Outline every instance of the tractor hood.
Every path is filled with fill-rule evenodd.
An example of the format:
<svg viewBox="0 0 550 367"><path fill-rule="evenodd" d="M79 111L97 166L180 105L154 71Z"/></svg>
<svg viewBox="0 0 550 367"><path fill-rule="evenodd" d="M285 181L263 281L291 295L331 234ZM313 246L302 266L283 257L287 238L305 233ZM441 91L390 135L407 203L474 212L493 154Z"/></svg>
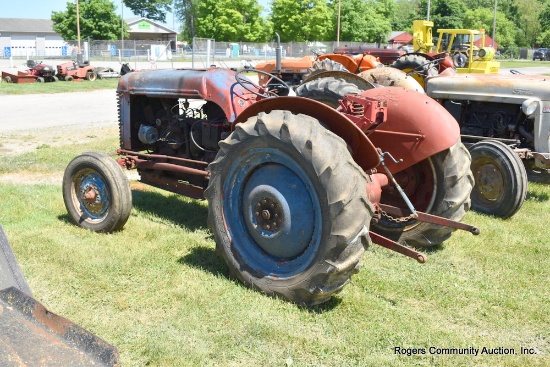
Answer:
<svg viewBox="0 0 550 367"><path fill-rule="evenodd" d="M550 100L550 77L541 75L501 74L463 74L453 73L453 70L449 69L439 75L434 77L428 78L426 82L426 91L429 96L435 99L468 100L516 104L520 104L525 100L531 98L542 100Z"/></svg>
<svg viewBox="0 0 550 367"><path fill-rule="evenodd" d="M242 84L246 84L249 90L238 84L236 78L237 74L234 70L211 68L209 69L165 69L149 71L136 71L126 74L120 78L117 91L121 95L145 95L149 97L168 98L178 98L201 99L214 102L223 109L229 121L233 121L235 117L247 107L255 102L256 98L250 91L256 89L255 84L245 76L241 76Z"/></svg>

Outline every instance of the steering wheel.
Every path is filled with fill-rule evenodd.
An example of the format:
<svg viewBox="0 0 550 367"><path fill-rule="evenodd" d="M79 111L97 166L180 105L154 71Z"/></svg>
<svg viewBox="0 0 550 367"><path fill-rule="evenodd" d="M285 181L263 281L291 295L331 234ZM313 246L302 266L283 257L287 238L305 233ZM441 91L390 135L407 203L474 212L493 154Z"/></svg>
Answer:
<svg viewBox="0 0 550 367"><path fill-rule="evenodd" d="M235 76L236 82L242 87L246 90L260 97L265 98L273 97L279 95L273 90L269 90L268 88L271 81L275 81L281 84L282 87L290 91L290 86L281 79L267 72L255 69L248 69L246 70L242 70L237 72ZM267 81L263 83L266 86L261 86L253 82L247 78L242 74L245 72L254 72L268 77Z"/></svg>

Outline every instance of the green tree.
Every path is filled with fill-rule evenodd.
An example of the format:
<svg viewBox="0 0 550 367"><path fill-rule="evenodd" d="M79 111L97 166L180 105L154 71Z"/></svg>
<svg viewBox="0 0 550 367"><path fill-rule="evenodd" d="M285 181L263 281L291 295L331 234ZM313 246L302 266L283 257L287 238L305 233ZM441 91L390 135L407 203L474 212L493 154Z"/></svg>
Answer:
<svg viewBox="0 0 550 367"><path fill-rule="evenodd" d="M175 16L183 23L181 34L182 39L187 40L191 40L195 37L196 33L195 27L195 23L197 16L196 8L198 8L197 4L198 0L175 0L174 4L174 8Z"/></svg>
<svg viewBox="0 0 550 367"><path fill-rule="evenodd" d="M273 0L272 7L271 21L275 32L279 33L282 42L298 41L298 42L327 40L333 31L336 19L331 8L327 4L325 0Z"/></svg>
<svg viewBox="0 0 550 367"><path fill-rule="evenodd" d="M542 31L539 19L539 14L541 14L544 8L539 1L527 0L516 0L516 5L518 9L518 17L514 19L516 24L522 31L518 33L517 42L519 46L526 46L533 47L536 43L537 37L539 37Z"/></svg>
<svg viewBox="0 0 550 367"><path fill-rule="evenodd" d="M480 8L477 9L467 10L464 16L463 24L466 29L485 29L487 35L492 37L493 33L494 13L494 9ZM497 12L496 23L495 41L497 41L501 47L506 47L515 46L515 42L517 27L515 24L507 19L504 13Z"/></svg>
<svg viewBox="0 0 550 367"><path fill-rule="evenodd" d="M463 28L463 17L466 10L466 7L461 0L439 0L432 2L431 11L431 19L434 23L436 31L438 28L445 29L458 29Z"/></svg>
<svg viewBox="0 0 550 367"><path fill-rule="evenodd" d="M421 18L417 18L417 2L412 0L396 0L394 6L394 11L391 15L391 22L392 30L399 31L412 31L412 24L413 20L420 19L425 19L425 16Z"/></svg>
<svg viewBox="0 0 550 367"><path fill-rule="evenodd" d="M538 16L538 18L541 28L542 32L536 39L536 45L540 47L550 47L550 3L547 2L543 7L543 8Z"/></svg>
<svg viewBox="0 0 550 367"><path fill-rule="evenodd" d="M550 47L550 30L547 30L545 31L537 37L536 42L538 46L543 47Z"/></svg>
<svg viewBox="0 0 550 367"><path fill-rule="evenodd" d="M228 42L232 41L255 42L267 40L271 32L269 25L260 15L262 8L258 4L257 0L203 0L196 3L196 16L193 22L196 37L213 38L219 41L224 41Z"/></svg>
<svg viewBox="0 0 550 367"><path fill-rule="evenodd" d="M166 22L166 12L172 12L171 8L172 0L123 0L124 4L136 15L150 19L155 20L162 22Z"/></svg>
<svg viewBox="0 0 550 367"><path fill-rule="evenodd" d="M80 35L81 39L101 40L113 40L120 39L121 33L121 27L124 26L125 37L128 37L128 27L126 23L123 23L121 17L116 14L114 4L108 0L79 0L80 27ZM53 24L53 30L59 34L65 40L77 40L77 28L76 5L74 2L67 2L67 10L58 12L52 12L51 17Z"/></svg>
<svg viewBox="0 0 550 367"><path fill-rule="evenodd" d="M391 15L393 12L393 0L388 1L386 0L342 0L340 12L340 40L349 41L379 42L381 34L384 41L391 31ZM338 0L332 3L333 11L337 18L338 6ZM336 18L335 29L337 26L337 20ZM336 38L336 32L333 37Z"/></svg>

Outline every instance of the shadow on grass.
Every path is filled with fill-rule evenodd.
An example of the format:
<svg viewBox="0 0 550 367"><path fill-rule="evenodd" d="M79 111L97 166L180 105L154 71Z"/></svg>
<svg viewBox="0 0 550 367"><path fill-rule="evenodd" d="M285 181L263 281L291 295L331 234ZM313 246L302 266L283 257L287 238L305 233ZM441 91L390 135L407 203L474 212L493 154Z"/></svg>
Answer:
<svg viewBox="0 0 550 367"><path fill-rule="evenodd" d="M207 219L208 209L197 201L190 199L188 200L181 195L173 194L166 196L156 192L150 191L132 190L132 196L133 206L140 211L147 214L151 214L155 216L169 221L179 226L187 228L191 230L203 229L207 228Z"/></svg>
<svg viewBox="0 0 550 367"><path fill-rule="evenodd" d="M539 193L531 191L528 190L526 198L527 201L540 202L544 202L549 200L549 198L548 194L544 193Z"/></svg>
<svg viewBox="0 0 550 367"><path fill-rule="evenodd" d="M230 280L229 271L227 266L223 259L218 256L213 248L198 246L192 248L190 253L178 259L178 263L183 264L209 272L217 276L222 276Z"/></svg>
<svg viewBox="0 0 550 367"><path fill-rule="evenodd" d="M220 276L225 278L237 285L242 287L246 287L244 284L230 276L228 267L224 260L216 254L215 250L212 248L202 246L198 246L192 248L190 253L178 259L178 263L182 264L206 271L216 276ZM338 306L343 301L338 297L333 297L328 302L308 308L303 306L295 305L297 308L310 313L321 314L331 310ZM284 302L290 302L281 297L277 297ZM262 293L259 289L258 293ZM263 295L267 297L269 295Z"/></svg>

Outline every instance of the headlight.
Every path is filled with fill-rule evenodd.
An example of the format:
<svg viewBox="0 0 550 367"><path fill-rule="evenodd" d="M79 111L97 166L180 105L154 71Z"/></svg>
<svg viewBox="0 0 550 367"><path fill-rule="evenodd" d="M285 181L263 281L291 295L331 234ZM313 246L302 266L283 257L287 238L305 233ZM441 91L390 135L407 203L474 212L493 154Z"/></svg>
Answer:
<svg viewBox="0 0 550 367"><path fill-rule="evenodd" d="M538 102L536 100L532 99L526 99L522 104L521 108L524 114L528 117L529 117L536 111L538 104Z"/></svg>

